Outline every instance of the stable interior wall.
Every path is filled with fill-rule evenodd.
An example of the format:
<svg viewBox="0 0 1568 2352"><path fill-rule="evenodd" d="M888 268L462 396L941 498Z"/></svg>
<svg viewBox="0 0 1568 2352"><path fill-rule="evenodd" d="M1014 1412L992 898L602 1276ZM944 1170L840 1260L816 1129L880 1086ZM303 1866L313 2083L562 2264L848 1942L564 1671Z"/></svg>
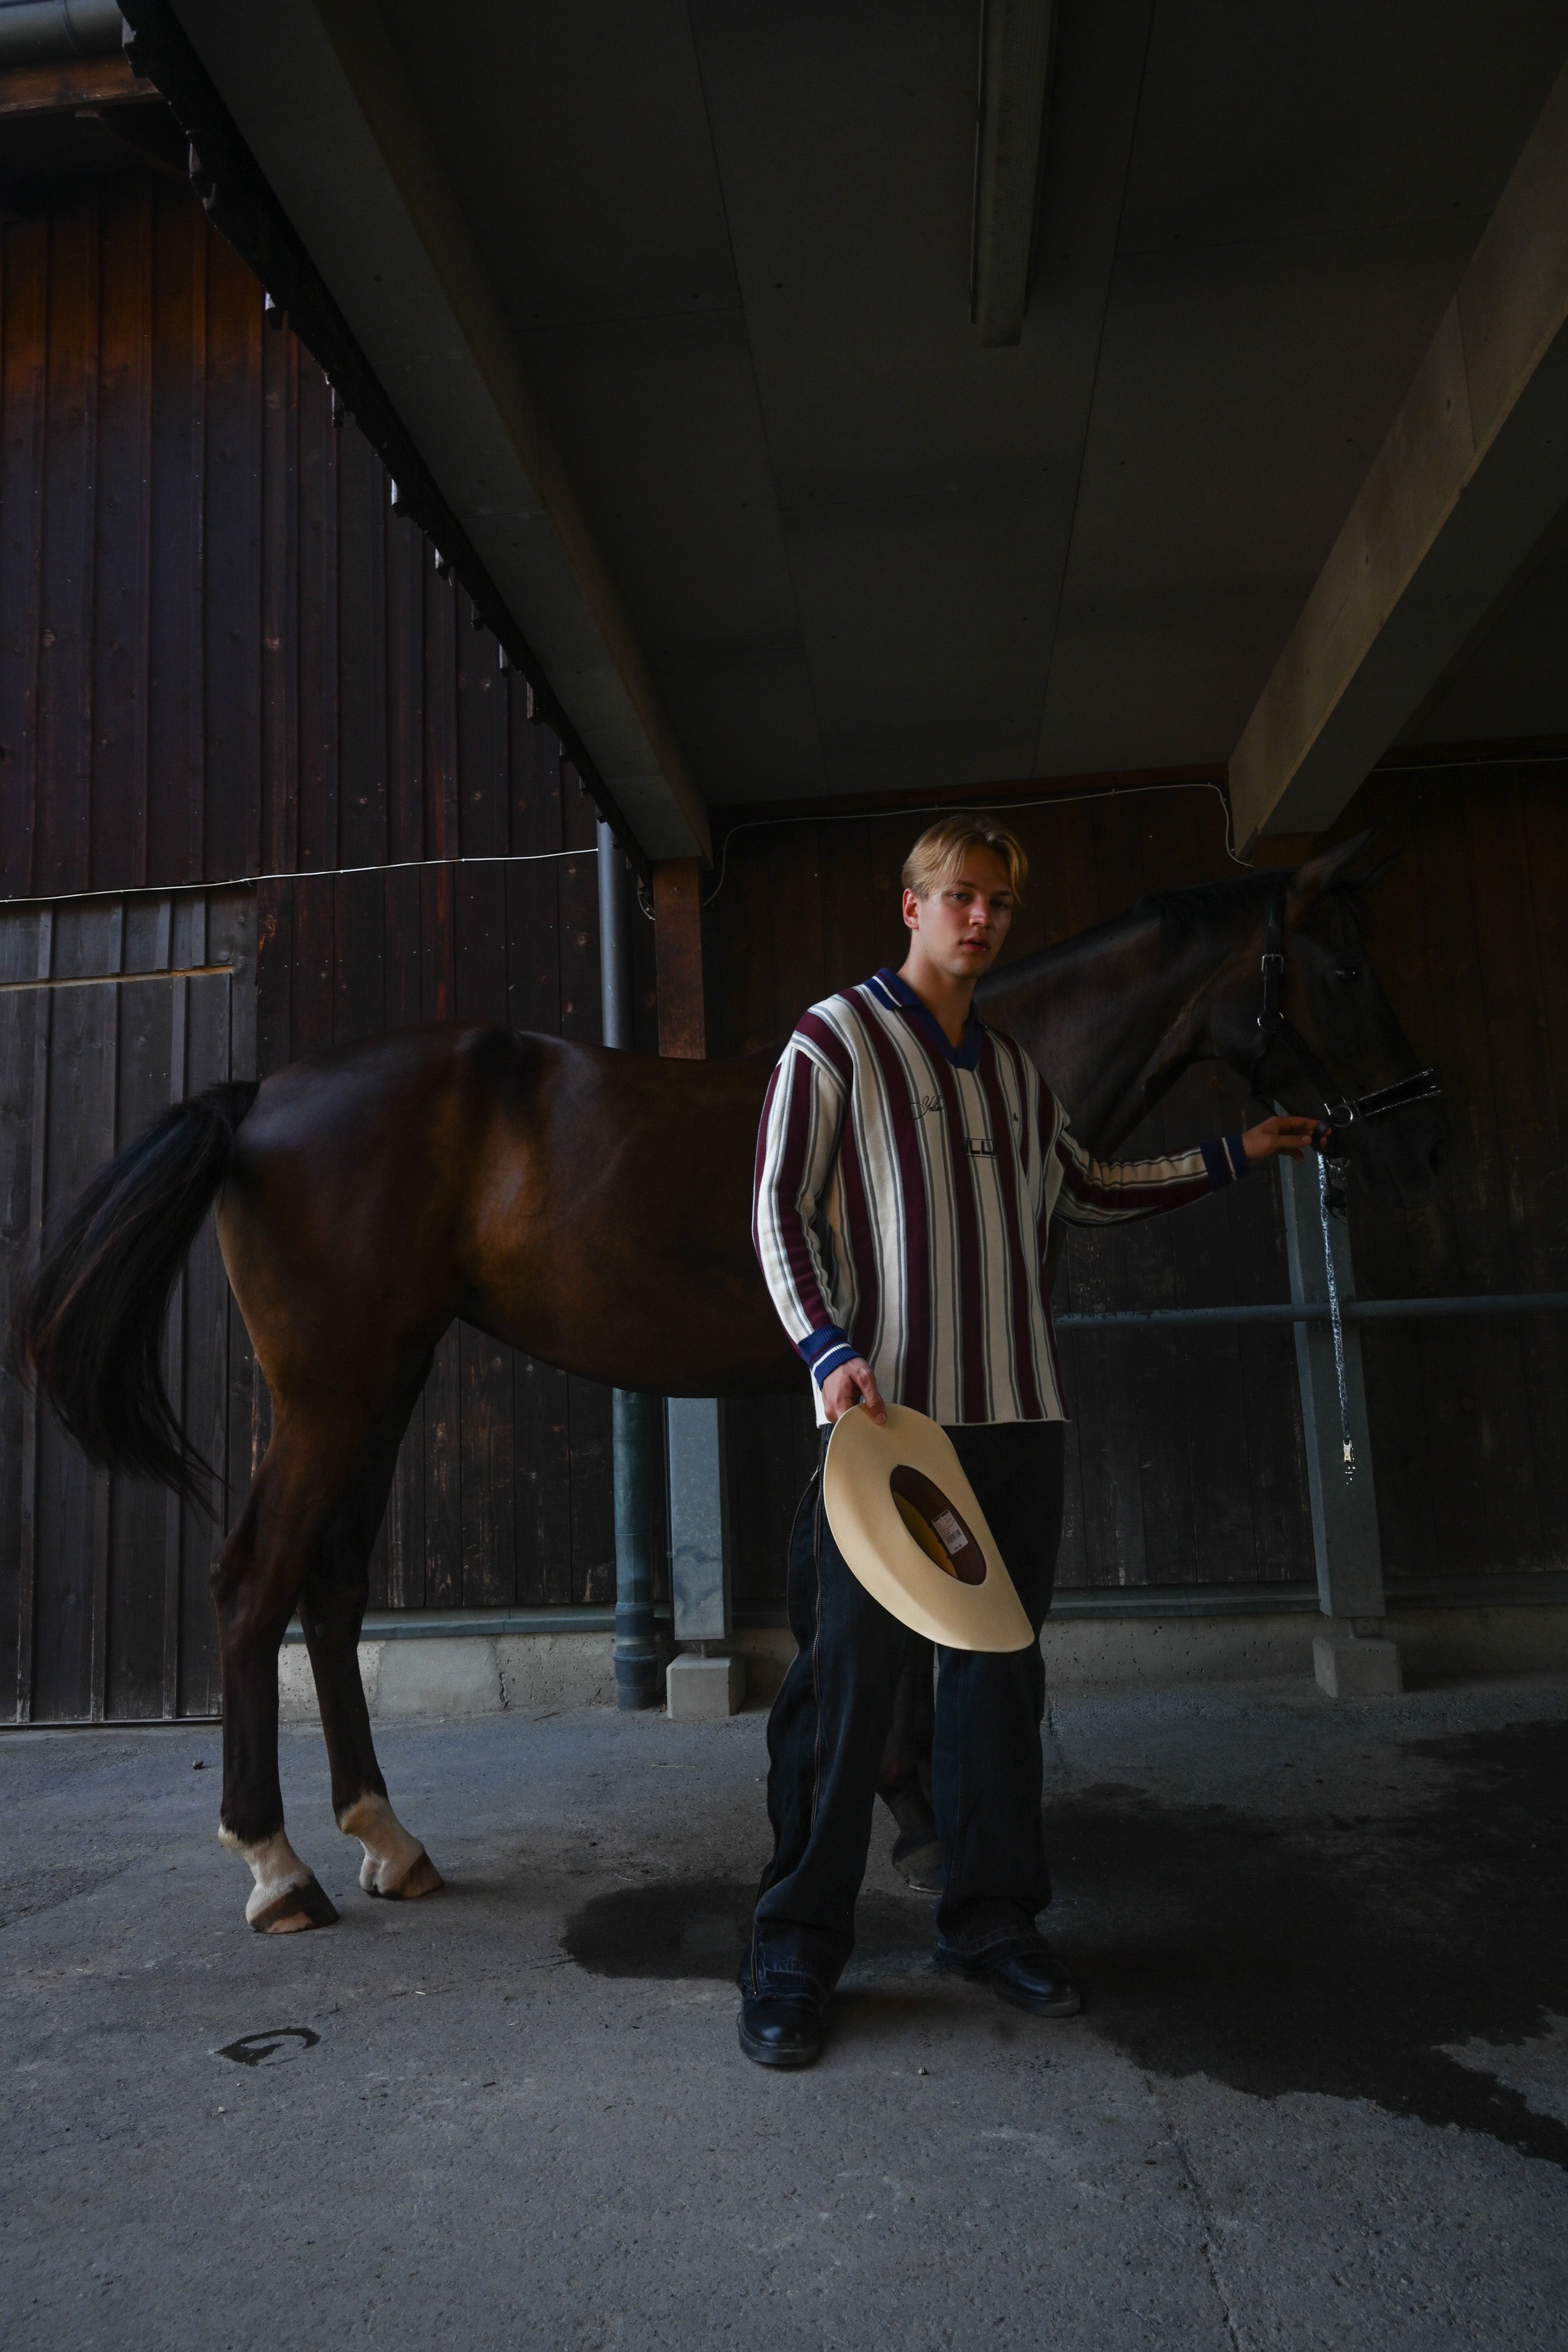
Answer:
<svg viewBox="0 0 1568 2352"><path fill-rule="evenodd" d="M1379 827L1375 854L1403 852L1368 901L1372 958L1418 1056L1439 1066L1452 1137L1433 1205L1412 1214L1353 1183L1350 1217L1359 1288L1380 1297L1568 1288L1568 761L1414 755L1370 778L1330 838ZM1292 1339L1281 1326L1271 1330L1061 1335L1070 1409L1068 1506L1059 1583L1065 1589L1212 1585L1273 1587L1311 1581L1312 1562ZM1541 1316L1364 1327L1364 1346L1385 1573L1394 1588L1530 1575L1568 1563L1568 1377L1562 1318ZM723 866L707 904L710 1033L716 1051L776 1051L803 1006L904 955L898 870L928 808L892 814L719 819ZM1231 874L1223 797L1211 783L1132 784L1126 791L1044 792L1040 806L1008 813L1031 856L1030 886L1007 952L1010 960L1119 913L1145 891ZM1070 1233L1055 1299L1058 1313L1288 1297L1278 1185L1266 1176L1169 1218L1104 1233ZM730 1407L737 1593L746 1606L779 1605L789 1518L814 1457L805 1394L792 1403L761 1400ZM1189 1074L1124 1148L1129 1153L1190 1142L1260 1114L1230 1074L1205 1066ZM1265 845L1274 863L1310 853L1306 839Z"/></svg>
<svg viewBox="0 0 1568 2352"><path fill-rule="evenodd" d="M208 223L188 184L148 170L112 170L57 182L0 233L0 901L64 909L86 892L134 931L146 894L257 878L257 984L240 1076L413 1018L494 1020L597 1040L600 1024L594 814L549 730L529 720L528 693L412 524L393 510L388 475L287 328L267 324L261 289ZM608 1602L614 1581L609 1394L457 1327L444 1341L404 1449L373 1566L372 1605L388 1609ZM112 1538L79 1513L55 1519L47 1573L87 1601L78 1630L57 1642L43 1622L18 1683L52 1713L205 1712L216 1691L191 1623L165 1666L160 1629L172 1611L137 1538L138 1629L120 1628ZM169 1573L182 1592L238 1506L268 1418L261 1388L253 1441L224 1454L214 1534L169 1517ZM152 1035L122 1040L116 1083L122 1108L169 1085ZM652 926L632 925L638 1042L653 1042ZM4 1271L8 1278L37 1242L36 1203L25 1190L7 1203ZM7 1103L10 1163L29 1170L33 1058L26 1054L27 1087ZM21 1402L0 1374L0 1444L6 1478L20 1477ZM0 1627L24 1623L15 1543L0 1530ZM127 1139L111 1099L90 1131ZM664 1574L664 1504L653 1496L653 1558ZM71 1161L37 1192L57 1208ZM160 1674L115 1666L157 1652Z"/></svg>
<svg viewBox="0 0 1568 2352"><path fill-rule="evenodd" d="M1521 748L1520 755L1411 751L1369 778L1327 838L1338 840L1375 825L1375 854L1396 859L1371 898L1373 956L1419 1058L1438 1067L1450 1136L1435 1202L1411 1213L1362 1188L1352 1193L1351 1225L1358 1284L1365 1295L1389 1297L1568 1291L1568 757ZM1568 1328L1561 1313L1364 1326L1363 1347L1385 1570L1393 1585L1517 1576L1568 1567Z"/></svg>
<svg viewBox="0 0 1568 2352"><path fill-rule="evenodd" d="M35 217L5 223L0 252L0 894L16 903L290 876L258 887L257 1067L417 1015L506 1020L580 1037L597 1035L597 914L588 803L421 535L392 510L387 476L288 332L265 324L260 290L180 183L132 170L64 184ZM1414 1218L1356 1195L1351 1213L1362 1287L1387 1294L1564 1286L1564 761L1407 766L1373 777L1335 833L1377 820L1405 854L1374 900L1374 953L1417 1053L1441 1066L1454 1140L1436 1207ZM1063 1584L1071 1588L1300 1585L1311 1573L1304 1479L1288 1333L1071 1337L1063 1349L1075 1417ZM607 1601L613 1580L606 1394L457 1330L444 1345L403 1457L374 1570L379 1607ZM1364 1341L1387 1568L1396 1584L1531 1573L1565 1560L1561 1326L1542 1318L1369 1329ZM717 824L726 863L706 883L710 1051L776 1050L803 1004L902 954L897 867L926 809L895 816ZM1058 794L1016 819L1035 865L1016 953L1118 911L1144 889L1229 873L1220 793L1191 782L1115 793ZM1285 1295L1282 1244L1273 1189L1261 1182L1176 1218L1122 1234L1074 1236L1057 1303L1083 1308ZM804 1398L729 1407L738 1602L777 1608L789 1521L813 1453ZM1244 1108L1232 1080L1195 1072L1129 1150L1235 1126ZM142 1635L92 1652L87 1677L110 1713L152 1702L145 1672L114 1679ZM633 919L639 1045L653 1045L651 926ZM191 1706L177 1663L163 1677L176 1707Z"/></svg>
<svg viewBox="0 0 1568 2352"><path fill-rule="evenodd" d="M1312 1549L1293 1349L1288 1327L1171 1334L1061 1333L1061 1347L1070 1412L1066 1517L1058 1581L1062 1587L1281 1586L1312 1577ZM718 1051L775 1050L807 1003L904 956L899 875L908 845L933 813L920 806L895 814L758 822L738 808L723 839L723 871L707 906L710 1031ZM1030 857L1030 879L1008 951L1010 961L1121 911L1147 888L1213 879L1238 869L1228 857L1225 798L1211 782L1054 794L1043 805L1008 814ZM1230 1189L1176 1215L1115 1231L1071 1233L1053 1302L1059 1314L1289 1296L1278 1186L1266 1181ZM805 1392L793 1405L763 1399L729 1406L737 1596L751 1608L779 1604L789 1517L815 1454ZM1206 1065L1189 1073L1124 1145L1129 1156L1189 1143L1244 1123L1245 1090L1227 1073Z"/></svg>
<svg viewBox="0 0 1568 2352"><path fill-rule="evenodd" d="M0 1715L34 1722L211 1714L218 1705L219 1664L208 1573L215 1531L246 1493L256 1454L259 1400L253 1358L208 1222L178 1275L163 1334L161 1371L183 1428L209 1472L189 1500L143 1481L92 1467L5 1362L0 1366ZM95 1169L183 1097L255 1066L255 891L242 887L0 907L0 1253L8 1270L22 1263Z"/></svg>

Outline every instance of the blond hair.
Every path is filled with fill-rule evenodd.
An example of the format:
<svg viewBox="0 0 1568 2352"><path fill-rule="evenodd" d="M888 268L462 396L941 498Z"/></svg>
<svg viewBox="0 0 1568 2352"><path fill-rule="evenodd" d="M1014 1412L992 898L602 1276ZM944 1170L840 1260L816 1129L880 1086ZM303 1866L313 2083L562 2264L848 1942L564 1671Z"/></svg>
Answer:
<svg viewBox="0 0 1568 2352"><path fill-rule="evenodd" d="M1028 857L1013 833L983 814L948 816L927 829L914 845L903 867L903 887L923 898L951 882L961 870L966 856L973 849L985 849L998 858L1007 868L1009 887L1020 896L1028 869Z"/></svg>

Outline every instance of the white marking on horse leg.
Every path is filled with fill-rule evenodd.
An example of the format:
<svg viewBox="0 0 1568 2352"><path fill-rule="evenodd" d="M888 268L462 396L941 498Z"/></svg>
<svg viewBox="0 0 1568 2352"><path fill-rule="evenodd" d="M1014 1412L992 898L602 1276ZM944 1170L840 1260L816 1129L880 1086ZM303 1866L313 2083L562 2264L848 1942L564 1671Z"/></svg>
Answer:
<svg viewBox="0 0 1568 2352"><path fill-rule="evenodd" d="M422 1844L401 1825L385 1796L366 1792L339 1816L339 1827L347 1835L359 1838L365 1852L359 1880L363 1890L376 1895L409 1898L435 1890L443 1884Z"/></svg>
<svg viewBox="0 0 1568 2352"><path fill-rule="evenodd" d="M337 1915L309 1869L294 1852L282 1828L265 1840L248 1844L220 1825L219 1841L228 1849L241 1854L252 1870L255 1883L245 1911L247 1923L267 1932L293 1932L300 1928L329 1923Z"/></svg>

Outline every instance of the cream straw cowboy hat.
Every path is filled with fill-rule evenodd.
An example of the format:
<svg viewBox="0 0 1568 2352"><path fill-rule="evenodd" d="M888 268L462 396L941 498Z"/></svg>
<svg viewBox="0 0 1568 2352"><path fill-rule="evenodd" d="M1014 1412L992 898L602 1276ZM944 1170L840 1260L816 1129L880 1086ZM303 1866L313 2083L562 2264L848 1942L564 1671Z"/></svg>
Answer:
<svg viewBox="0 0 1568 2352"><path fill-rule="evenodd" d="M879 1426L862 1405L850 1409L833 1426L823 1473L823 1501L832 1536L855 1578L890 1613L913 1631L949 1648L1008 1653L1027 1648L1036 1639L953 1444L940 1425L912 1409L889 1404L885 1427Z"/></svg>

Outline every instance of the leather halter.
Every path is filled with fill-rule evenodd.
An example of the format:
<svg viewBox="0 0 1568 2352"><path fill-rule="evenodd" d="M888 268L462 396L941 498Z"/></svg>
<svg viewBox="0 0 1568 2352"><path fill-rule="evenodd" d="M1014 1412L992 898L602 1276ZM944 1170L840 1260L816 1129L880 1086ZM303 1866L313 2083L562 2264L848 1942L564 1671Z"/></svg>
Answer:
<svg viewBox="0 0 1568 2352"><path fill-rule="evenodd" d="M1273 1045L1282 1041L1293 1053L1306 1076L1321 1094L1330 1124L1338 1130L1438 1095L1442 1088L1435 1067L1427 1067L1388 1086L1353 1097L1334 1082L1305 1039L1284 1013L1282 1003L1285 978L1284 922L1287 886L1281 885L1270 897L1265 919L1263 952L1260 961L1262 1003L1257 1021L1260 1042L1249 1081L1253 1094L1269 1098L1261 1081L1261 1066Z"/></svg>

